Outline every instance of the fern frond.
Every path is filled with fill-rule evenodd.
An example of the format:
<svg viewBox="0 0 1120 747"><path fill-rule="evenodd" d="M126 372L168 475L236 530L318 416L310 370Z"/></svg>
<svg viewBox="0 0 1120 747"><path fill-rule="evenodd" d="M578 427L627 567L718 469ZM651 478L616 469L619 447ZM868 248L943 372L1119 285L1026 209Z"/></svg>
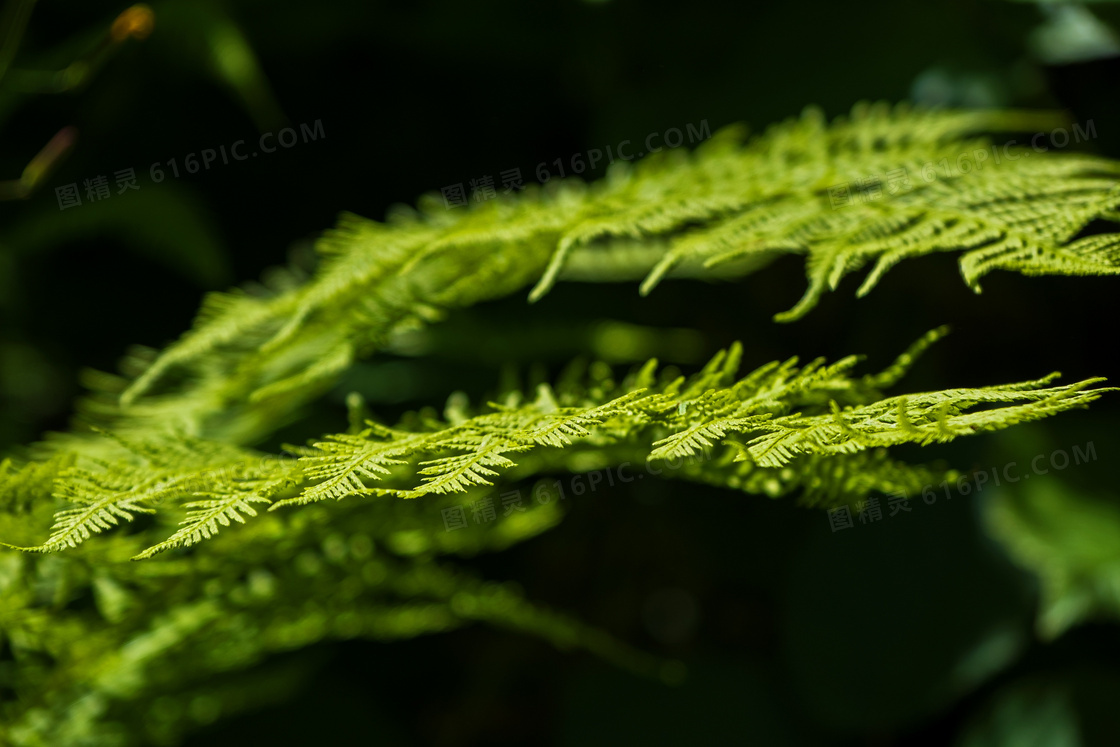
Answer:
<svg viewBox="0 0 1120 747"><path fill-rule="evenodd" d="M50 499L55 481L61 473L73 466L76 457L73 453L62 451L53 454L43 461L31 461L21 464L11 457L0 461L0 511L23 512L35 505Z"/></svg>
<svg viewBox="0 0 1120 747"><path fill-rule="evenodd" d="M799 367L796 359L766 364L740 377L741 345L720 352L691 377L659 376L652 361L617 384L599 368L593 380L538 388L534 400L512 392L481 409L460 403L448 408L448 420L408 414L393 428L370 421L362 432L333 434L311 444L295 462L270 461L239 447L184 438L173 446L153 443L135 457L141 463L107 462L72 468L60 476L57 491L77 506L57 513L53 535L35 551L52 551L74 546L137 512L188 510L175 533L139 554L139 558L206 540L224 526L258 515L250 504L267 504L270 510L351 496L435 497L490 486L519 466L517 460L544 453L537 466L555 462L564 451L598 452L609 461L619 448L646 461L681 461L724 448L730 456L692 473L697 480L734 481L753 492L772 494L775 470L791 469L777 484L804 485L809 503L830 495L858 499L873 490L913 488L906 466L882 460L871 463L859 454L908 443L926 445L997 430L1085 406L1110 389L1097 387L1103 378L1053 387L1054 374L1039 380L984 388L954 389L884 398L880 387L894 384L924 349L946 332L942 328L926 334L881 374L858 376L852 372L861 359L852 355L831 364L819 358ZM754 470L740 471L732 463L750 461Z"/></svg>
<svg viewBox="0 0 1120 747"><path fill-rule="evenodd" d="M192 330L152 360L141 356L124 380L100 379L105 395L84 405L92 420L120 433L153 422L175 422L187 433L245 444L270 433L300 405L324 391L352 361L381 349L399 332L437 320L450 311L534 285L532 300L566 277L588 280L642 280L641 291L648 294L666 276L727 277L755 271L783 253L804 255L808 284L802 299L776 319L788 321L802 316L848 275L871 266L857 294L866 295L898 262L938 252L959 252L962 278L977 292L982 277L996 268L1028 275L1119 273L1117 234L1079 237L1091 220L1113 220L1120 211L1120 163L1101 158L996 143L987 133L1032 131L1061 124L1061 117L1046 112L921 110L906 106L860 105L830 125L815 108L746 142L739 127L720 131L690 154L661 152L632 166L619 162L605 179L588 186L570 180L527 190L517 199L488 201L464 211L447 211L431 195L422 199L420 211L400 210L383 224L348 214L316 244L322 263L310 280L267 291L238 291L208 296ZM849 204L835 206L829 192L849 184Z"/></svg>
<svg viewBox="0 0 1120 747"><path fill-rule="evenodd" d="M219 525L229 527L232 521L245 524L245 516L256 517L258 512L250 503L271 504L269 496L283 485L271 484L259 492L252 490L235 490L224 495L212 494L216 497L184 503L182 508L189 509L186 519L181 522L182 527L167 539L134 556L134 560L148 559L169 549L191 546L219 534Z"/></svg>
<svg viewBox="0 0 1120 747"><path fill-rule="evenodd" d="M726 434L751 430L769 416L754 418L729 418L699 423L653 443L654 448L649 455L649 459L679 459L703 452L722 442Z"/></svg>
<svg viewBox="0 0 1120 747"><path fill-rule="evenodd" d="M650 364L609 392L580 387L539 390L537 399L516 404L517 397L476 412L460 411L453 422L426 421L425 430L411 433L403 424L392 429L374 424L358 435L339 434L317 444L301 461L305 486L297 496L275 503L270 510L319 500L374 493L407 497L460 492L492 483L517 465L509 456L576 450L609 453L618 448L639 449L643 460L682 460L724 445L739 449L737 460L747 459L761 470L784 468L796 461L790 474L798 476L809 462L820 465L812 495L852 495L884 486L893 491L913 488L902 465L890 463L895 482L884 478L887 462L880 460L872 467L859 453L907 443L927 444L999 429L1084 406L1109 389L1093 388L1100 378L1065 386L1048 386L1055 377L982 389L960 389L883 398L875 385L895 382L919 353L946 331L941 329L928 333L881 374L854 378L850 370L859 360L853 356L828 366L820 359L799 368L794 360L768 364L736 380L740 357L738 346L719 353L694 377L657 382ZM424 454L433 455L410 470L405 463ZM845 483L845 488L826 484L829 473ZM733 433L751 437L745 445L728 438ZM718 474L730 464L704 466ZM855 479L859 464L865 479Z"/></svg>
<svg viewBox="0 0 1120 747"><path fill-rule="evenodd" d="M362 478L376 480L391 473L391 467L407 463L402 457L422 450L425 444L434 439L432 433L404 434L372 423L370 428L357 435L337 434L313 445L313 452L300 459L304 474L316 483L295 498L279 502L271 508L292 504L302 504L330 498L340 499L349 494L365 490Z"/></svg>
<svg viewBox="0 0 1120 747"><path fill-rule="evenodd" d="M922 445L949 441L961 436L1002 429L1014 424L1032 421L1068 410L1084 407L1110 389L1087 389L1104 379L1091 379L1065 386L1043 388L1054 379L1053 375L1041 380L990 388L951 390L888 398L873 404L841 409L835 406L832 413L809 416L798 414L773 419L758 425L757 429L769 432L753 439L739 455L763 466L778 467L803 454L848 454L868 448L914 443ZM976 405L1003 404L1007 407L967 411Z"/></svg>
<svg viewBox="0 0 1120 747"><path fill-rule="evenodd" d="M54 495L74 505L56 512L51 536L41 545L21 549L33 552L50 552L71 548L122 522L131 522L137 513L150 514L193 508L181 530L143 555L147 557L169 548L189 545L216 533L218 524L228 525L227 519L247 512L248 502L271 502L271 497L294 483L298 464L265 459L261 455L222 443L200 441L180 434L152 434L150 442L141 447L119 434L105 434L107 438L120 445L125 455L109 461L89 458L58 473L53 488Z"/></svg>
<svg viewBox="0 0 1120 747"><path fill-rule="evenodd" d="M478 485L492 485L490 478L497 477L499 469L506 469L516 464L504 454L527 450L532 447L494 436L486 436L475 442L460 440L457 445L461 448L471 448L465 453L424 461L418 473L424 476L424 483L405 494L405 497L417 497L429 493L465 492L468 488Z"/></svg>
<svg viewBox="0 0 1120 747"><path fill-rule="evenodd" d="M113 493L106 493L91 498L84 494L75 494L64 488L64 495L79 506L74 508L64 509L56 513L51 535L43 545L30 548L19 548L32 552L51 552L75 547L92 536L119 524L120 520L132 521L135 513L154 513L155 509L139 504L143 497L123 496Z"/></svg>
<svg viewBox="0 0 1120 747"><path fill-rule="evenodd" d="M834 506L857 503L872 494L908 497L917 495L924 487L957 478L958 472L943 467L908 463L893 459L885 448L873 448L851 454L833 455L809 454L781 467L764 467L752 460L738 458L738 451L731 451L709 460L685 459L678 468L667 474L673 478L701 483L771 498L797 495L798 503L804 506ZM742 445L732 441L736 450L741 449Z"/></svg>
<svg viewBox="0 0 1120 747"><path fill-rule="evenodd" d="M100 538L109 552L104 556L56 555L48 568L39 556L6 555L0 565L0 630L26 654L44 662L19 681L21 697L0 701L3 737L19 735L30 743L69 744L76 733L86 740L109 739L125 723L136 735L154 704L186 706L225 672L253 667L271 655L331 640L361 639L388 641L447 631L480 622L537 636L562 649L581 648L641 674L657 676L668 663L631 647L560 612L533 605L513 586L485 581L431 556L475 552L526 539L552 524L533 515L556 516L555 507L533 507L496 528L444 533L418 500L308 506L296 522L265 513L239 529L236 542L210 544L204 557L169 556L156 563L106 562L133 553L138 538L117 534ZM69 599L86 593L101 601L96 605L43 606L42 599ZM179 735L194 725L191 718L166 721L164 734ZM122 603L114 611L102 601L109 587ZM150 605L132 603L143 597L151 600Z"/></svg>

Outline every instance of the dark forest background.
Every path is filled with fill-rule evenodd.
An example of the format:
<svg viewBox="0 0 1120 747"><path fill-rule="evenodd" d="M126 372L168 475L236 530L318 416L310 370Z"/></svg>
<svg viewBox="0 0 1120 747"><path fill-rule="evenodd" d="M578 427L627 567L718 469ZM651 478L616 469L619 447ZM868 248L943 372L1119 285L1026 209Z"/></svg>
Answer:
<svg viewBox="0 0 1120 747"><path fill-rule="evenodd" d="M1120 55L1045 42L1046 15L1031 3L962 0L770 3L546 0L542 1L397 2L153 2L157 24L149 39L127 42L82 89L61 95L1 95L0 178L16 178L41 145L65 124L78 127L78 146L31 198L0 203L0 451L66 426L82 368L112 370L129 343L162 346L188 328L203 292L258 279L267 268L299 258L343 210L380 220L391 206L457 183L518 167L528 184L538 165L671 129L747 122L756 131L816 103L832 118L861 100L1064 109L1097 137L1069 147L1120 157ZM937 745L1020 744L991 737L1011 715L1044 712L1056 735L1075 722L1085 745L1112 744L1120 685L1120 641L1114 624L1085 624L1048 643L1034 635L1039 582L1014 564L983 529L984 493L925 504L872 525L832 533L825 512L691 485L649 480L571 499L566 520L548 535L476 563L492 578L517 580L532 599L569 611L640 647L685 661L691 677L676 688L646 681L582 654L560 653L540 642L481 627L392 645L355 642L306 649L307 685L292 703L205 729L190 744L303 744L311 742L462 745L568 744ZM902 385L911 390L997 384L1062 371L1068 381L1099 375L1120 379L1114 329L1120 286L1115 278L1034 278L997 273L976 296L961 282L953 254L903 263L861 301L854 276L799 323L775 324L770 317L798 300L805 285L800 259L786 258L751 277L731 283L667 282L643 299L634 284L564 284L530 308L523 294L460 313L434 334L448 346L425 359L383 357L358 367L298 430L279 434L272 446L340 428L345 388L360 388L381 414L443 401L454 389L484 395L509 366L554 368L586 350L587 333L603 320L697 330L676 346L652 336L652 353L687 369L735 338L745 342L747 366L778 358L867 353L869 368L882 367L923 332L945 323L954 327ZM1028 462L1036 454L1093 443L1098 460L1043 477L1051 487L1114 499L1120 398L1109 395L1087 412L926 452L964 469ZM20 67L60 67L91 45L126 6L104 0L39 2L16 62ZM185 156L243 140L252 151L259 132L318 122L324 138L188 174ZM139 190L60 211L55 188L135 168ZM176 158L181 175L154 184L149 167ZM1093 6L1116 30L1116 5ZM252 76L252 51L268 84Z"/></svg>

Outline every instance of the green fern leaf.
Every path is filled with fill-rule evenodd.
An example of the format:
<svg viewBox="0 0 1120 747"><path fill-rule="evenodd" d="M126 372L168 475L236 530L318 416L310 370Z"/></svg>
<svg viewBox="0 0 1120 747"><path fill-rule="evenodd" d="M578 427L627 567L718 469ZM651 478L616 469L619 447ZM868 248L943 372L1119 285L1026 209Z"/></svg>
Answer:
<svg viewBox="0 0 1120 747"><path fill-rule="evenodd" d="M422 199L420 211L398 210L384 225L346 214L317 244L322 263L311 279L270 289L210 295L191 330L154 359L138 358L124 380L99 379L105 396L84 406L96 422L120 433L156 421L176 423L189 434L246 444L270 433L301 404L323 392L353 360L381 349L399 333L436 320L451 310L508 294L533 283L532 300L561 280L642 280L641 291L649 294L664 277L730 277L758 270L779 254L804 255L808 286L800 301L776 318L787 321L801 317L848 275L871 266L857 294L866 295L898 262L938 252L959 252L963 279L977 292L983 276L996 269L1026 274L1112 275L1118 273L1116 233L1084 237L1079 234L1093 220L1114 220L1120 212L1120 164L1103 158L998 145L983 133L1031 131L1063 123L1051 112L937 111L864 104L830 124L813 108L745 143L742 128L722 130L690 155L666 151L631 166L620 162L604 180L588 186L572 181L527 190L519 199L486 202L466 211L447 211L431 196ZM848 205L834 206L829 190L871 174L880 179L855 188ZM943 168L965 159L970 168ZM883 183L888 174L905 177Z"/></svg>

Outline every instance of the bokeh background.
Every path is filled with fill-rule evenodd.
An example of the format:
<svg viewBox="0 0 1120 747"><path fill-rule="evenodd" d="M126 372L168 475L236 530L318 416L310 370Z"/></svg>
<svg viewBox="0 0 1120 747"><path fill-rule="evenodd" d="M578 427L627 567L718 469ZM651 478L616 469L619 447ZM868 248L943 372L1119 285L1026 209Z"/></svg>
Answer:
<svg viewBox="0 0 1120 747"><path fill-rule="evenodd" d="M0 203L0 452L66 426L82 368L112 370L129 343L162 346L188 327L203 292L255 280L276 264L307 263L312 241L345 210L372 218L441 188L518 168L527 184L555 161L669 130L747 122L755 131L815 104L834 117L861 100L911 100L951 106L1060 108L1097 136L1075 148L1120 158L1120 4L1063 5L965 0L768 3L556 0L392 3L325 0L170 0L151 3L157 24L149 37L120 44L84 86L61 94L25 91L27 78L7 76L0 87L0 178L16 178L43 144L64 125L78 128L78 145L30 198ZM316 646L269 665L306 672L305 684L282 706L203 728L190 744L305 744L329 735L338 743L469 745L725 744L780 745L1111 745L1120 735L1114 707L1120 691L1120 512L1114 472L1120 452L1120 397L1112 395L1085 412L921 452L957 467L1025 471L1035 455L1092 448L1094 459L1014 484L912 505L912 511L834 533L823 511L685 484L648 480L572 498L560 527L522 546L474 562L488 577L518 581L532 599L571 612L646 650L683 660L691 674L674 688L512 634L479 628L389 645L356 642ZM902 385L909 390L1004 383L1061 370L1068 379L1120 375L1115 328L1118 280L989 275L979 296L962 284L952 254L908 261L858 302L852 277L801 322L779 325L770 316L793 305L805 286L800 260L787 257L754 276L730 283L668 282L643 299L632 284L563 284L531 308L523 295L463 311L416 343L416 350L361 364L302 422L262 448L340 429L346 391L359 389L380 415L441 402L455 389L481 397L505 377L558 370L572 356L601 357L623 366L653 355L688 370L733 339L744 341L748 366L784 357L866 353L869 367L880 367L927 330L948 322L954 329ZM95 47L125 5L105 0L38 2L14 64L20 69L59 70ZM322 138L187 174L185 156L243 140L251 152L260 132L319 123ZM111 198L60 210L56 188L107 176ZM139 189L117 194L114 172L134 168ZM1047 611L1078 623L1046 627Z"/></svg>

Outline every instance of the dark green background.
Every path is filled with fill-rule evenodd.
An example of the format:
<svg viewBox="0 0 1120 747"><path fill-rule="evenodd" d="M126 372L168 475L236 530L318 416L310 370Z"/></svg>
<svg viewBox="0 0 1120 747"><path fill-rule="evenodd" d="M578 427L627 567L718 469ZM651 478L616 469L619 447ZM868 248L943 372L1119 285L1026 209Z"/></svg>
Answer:
<svg viewBox="0 0 1120 747"><path fill-rule="evenodd" d="M1066 108L1100 136L1081 147L1120 158L1120 58L1049 67L1031 56L1026 39L1043 18L1029 2L757 2L304 2L248 1L197 5L226 11L247 37L290 124L322 122L325 139L153 184L148 166L258 135L252 110L206 69L205 38L181 4L156 4L156 30L147 41L127 43L86 88L74 94L5 99L0 176L13 179L49 136L68 123L80 130L78 149L30 200L0 205L0 448L65 427L81 367L111 369L128 344L164 345L188 327L202 292L248 281L300 252L344 210L379 219L393 203L516 166L530 182L537 164L678 127L748 122L756 130L816 103L833 117L860 100L902 100L921 94L952 104ZM1046 645L1033 638L1036 581L1009 562L976 520L982 498L960 497L835 534L821 511L678 483L647 482L572 499L565 523L542 538L476 563L489 577L520 581L531 598L576 614L647 650L683 659L691 677L676 689L642 680L581 654L562 654L537 641L480 628L402 643L326 645L274 661L308 668L307 685L282 707L207 728L191 744L356 743L466 745L557 744L946 745L987 723L988 713L1061 683L1086 744L1110 744L1120 650L1114 626L1085 625ZM778 326L769 317L793 305L805 287L800 261L791 257L737 283L668 282L643 299L634 285L562 285L531 308L522 295L466 311L446 324L443 339L476 342L427 359L365 363L349 376L382 414L442 400L456 388L483 395L510 363L553 370L584 350L581 331L600 319L701 330L705 356L736 338L745 342L748 366L783 357L865 353L879 367L926 330L948 322L955 329L902 385L911 390L1004 383L1062 370L1068 379L1120 375L1115 347L1117 279L989 276L979 296L964 287L951 254L902 264L862 301L851 277L801 322ZM1092 408L1010 436L990 436L924 452L963 468L998 465L1093 441L1100 459L1046 479L1108 492L1120 443L1114 429L1120 400L1111 395ZM40 2L17 63L27 66L57 62L108 25L122 3ZM54 188L135 167L141 190L60 213ZM345 419L342 386L299 428L276 439L295 440L338 429ZM686 606L655 602L685 593L699 614L689 625ZM676 625L685 631L668 642L657 631Z"/></svg>

